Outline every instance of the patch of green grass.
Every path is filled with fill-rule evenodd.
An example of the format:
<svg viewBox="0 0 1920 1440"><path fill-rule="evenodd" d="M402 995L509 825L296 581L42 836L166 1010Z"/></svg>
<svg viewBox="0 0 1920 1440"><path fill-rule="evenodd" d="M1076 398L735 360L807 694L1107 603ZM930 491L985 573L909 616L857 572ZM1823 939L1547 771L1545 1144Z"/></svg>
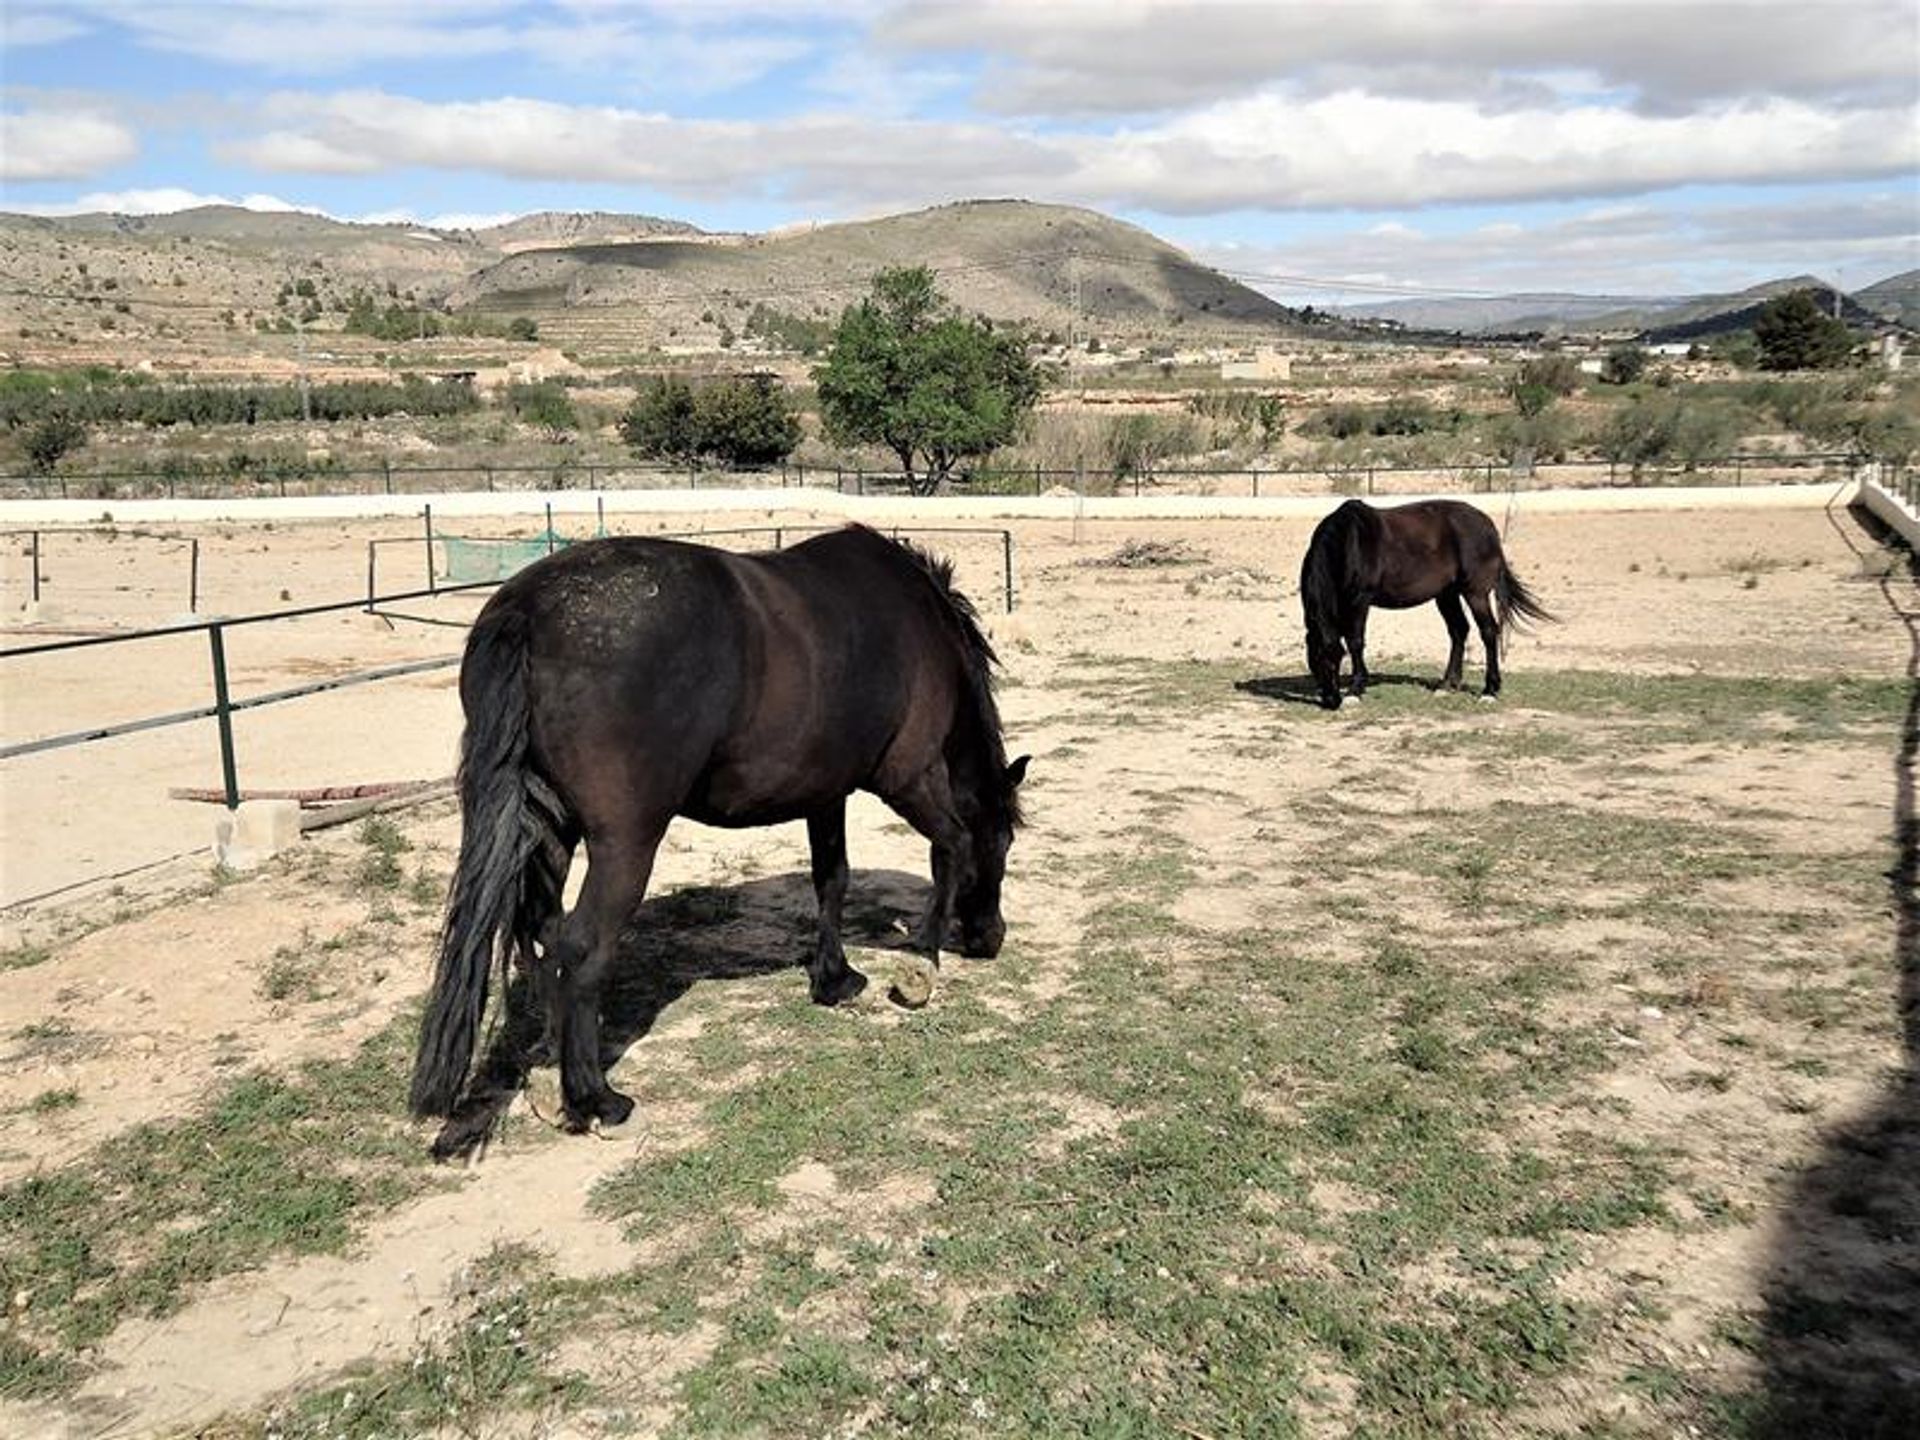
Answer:
<svg viewBox="0 0 1920 1440"><path fill-rule="evenodd" d="M484 1420L505 1413L559 1413L579 1397L583 1390L578 1380L550 1368L559 1333L550 1313L557 1287L540 1275L526 1256L486 1256L477 1268L470 1311L453 1331L425 1345L408 1361L353 1370L270 1415L213 1427L222 1440L387 1440L394 1436L485 1433Z"/></svg>
<svg viewBox="0 0 1920 1440"><path fill-rule="evenodd" d="M44 1091L35 1096L26 1109L37 1115L47 1115L78 1106L81 1097L77 1089L68 1087Z"/></svg>
<svg viewBox="0 0 1920 1440"><path fill-rule="evenodd" d="M179 1307L199 1284L279 1255L338 1249L351 1238L360 1215L398 1202L427 1183L423 1154L400 1109L415 1022L406 1016L371 1039L349 1060L310 1063L292 1078L253 1073L231 1082L204 1111L184 1119L143 1125L100 1146L75 1165L0 1187L0 1294L27 1293L31 1303L15 1324L12 1340L66 1375L74 1351L97 1342L128 1314L164 1315Z"/></svg>
<svg viewBox="0 0 1920 1440"><path fill-rule="evenodd" d="M596 1188L593 1205L652 1234L691 1237L670 1259L620 1279L619 1298L684 1326L703 1313L726 1334L715 1354L684 1377L676 1435L817 1434L854 1422L930 1434L1301 1434L1304 1374L1328 1354L1353 1383L1362 1431L1438 1435L1470 1431L1582 1357L1595 1319L1560 1291L1565 1251L1595 1232L1663 1221L1668 1158L1601 1134L1523 1144L1505 1130L1517 1101L1569 1096L1609 1058L1596 1036L1536 1018L1538 997L1574 979L1549 957L1510 956L1504 966L1399 933L1378 907L1355 922L1371 940L1361 967L1306 962L1283 935L1199 933L1176 919L1177 902L1199 879L1196 857L1163 819L1117 838L1084 876L1090 922L1072 951L1066 985L1010 1024L956 980L907 1025L868 1027L784 998L773 1011L791 1057L706 1102L698 1145L636 1162ZM783 1207L777 1181L804 1160L829 1166L848 1195L773 1246L742 1244L737 1229ZM858 1189L904 1173L931 1179L938 1196L928 1208L860 1226ZM1308 1199L1308 1177L1322 1174L1377 1199L1369 1208L1323 1215ZM1459 1262L1518 1235L1550 1255L1530 1266ZM710 1025L695 1048L733 1069L740 1050ZM1296 1257L1308 1242L1331 1250L1335 1274L1301 1273ZM1066 1130L1077 1097L1113 1118L1095 1130ZM1294 1115L1278 1114L1263 1097L1281 1079L1302 1097ZM1412 1266L1442 1277L1414 1300L1400 1278ZM860 1322L824 1330L811 1317L821 1303ZM1022 965L1017 928L999 965ZM820 1246L846 1257L823 1270Z"/></svg>
<svg viewBox="0 0 1920 1440"><path fill-rule="evenodd" d="M355 834L363 850L354 867L354 877L359 886L376 891L397 891L403 883L404 873L401 856L413 847L396 823L385 816L373 815L364 820Z"/></svg>
<svg viewBox="0 0 1920 1440"><path fill-rule="evenodd" d="M13 970L28 968L45 963L54 957L51 946L39 943L23 943L0 950L0 973Z"/></svg>
<svg viewBox="0 0 1920 1440"><path fill-rule="evenodd" d="M313 950L310 937L303 937L302 945L278 947L261 973L257 986L260 993L265 999L314 1001L324 997L320 979L326 964L326 956Z"/></svg>

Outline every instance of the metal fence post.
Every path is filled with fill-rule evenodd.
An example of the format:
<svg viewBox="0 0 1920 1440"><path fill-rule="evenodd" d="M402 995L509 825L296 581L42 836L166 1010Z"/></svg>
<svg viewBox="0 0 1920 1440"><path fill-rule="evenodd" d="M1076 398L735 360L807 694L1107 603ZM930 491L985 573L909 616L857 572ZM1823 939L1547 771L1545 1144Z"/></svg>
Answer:
<svg viewBox="0 0 1920 1440"><path fill-rule="evenodd" d="M227 807L232 811L240 802L232 729L230 699L222 626L216 622L208 628L215 695L215 707L221 757L222 777Z"/></svg>
<svg viewBox="0 0 1920 1440"><path fill-rule="evenodd" d="M383 472L385 493L389 495L393 494L392 469L390 461L383 460Z"/></svg>
<svg viewBox="0 0 1920 1440"><path fill-rule="evenodd" d="M31 532L31 600L36 604L41 600L41 547L40 532L36 529Z"/></svg>
<svg viewBox="0 0 1920 1440"><path fill-rule="evenodd" d="M545 505L546 527L546 543L547 555L554 553L555 541L552 504L549 500Z"/></svg>
<svg viewBox="0 0 1920 1440"><path fill-rule="evenodd" d="M1002 530L1004 591L1006 612L1012 614L1015 606L1014 587L1013 550L1013 538L1010 530Z"/></svg>
<svg viewBox="0 0 1920 1440"><path fill-rule="evenodd" d="M369 614L374 613L376 593L376 541L370 538L367 543L367 599L365 610Z"/></svg>
<svg viewBox="0 0 1920 1440"><path fill-rule="evenodd" d="M425 504L423 510L424 544L427 581L428 591L433 592L437 589L433 548L434 540L431 504Z"/></svg>
<svg viewBox="0 0 1920 1440"><path fill-rule="evenodd" d="M188 614L197 614L197 606L199 579L200 544L199 538L193 538L190 543L189 603Z"/></svg>

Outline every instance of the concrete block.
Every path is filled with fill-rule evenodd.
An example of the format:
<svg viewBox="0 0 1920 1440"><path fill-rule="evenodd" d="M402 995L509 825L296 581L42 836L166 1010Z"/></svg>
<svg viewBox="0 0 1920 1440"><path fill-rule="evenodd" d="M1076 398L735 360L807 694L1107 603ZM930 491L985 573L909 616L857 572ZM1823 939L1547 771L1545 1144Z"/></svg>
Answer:
<svg viewBox="0 0 1920 1440"><path fill-rule="evenodd" d="M300 808L297 801L281 799L244 800L237 809L223 812L216 820L213 851L216 862L233 870L252 870L278 854L297 845L300 838Z"/></svg>

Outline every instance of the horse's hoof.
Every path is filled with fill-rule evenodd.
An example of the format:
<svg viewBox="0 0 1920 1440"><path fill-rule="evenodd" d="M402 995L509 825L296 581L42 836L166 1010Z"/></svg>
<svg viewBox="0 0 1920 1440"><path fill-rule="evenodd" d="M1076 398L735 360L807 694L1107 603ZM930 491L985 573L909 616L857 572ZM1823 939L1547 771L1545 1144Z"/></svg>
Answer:
<svg viewBox="0 0 1920 1440"><path fill-rule="evenodd" d="M1488 704L1497 703L1500 696L1496 693L1491 693L1483 692L1477 698L1482 703Z"/></svg>
<svg viewBox="0 0 1920 1440"><path fill-rule="evenodd" d="M1348 697L1349 703L1358 704L1362 702L1365 695L1361 692L1355 692Z"/></svg>
<svg viewBox="0 0 1920 1440"><path fill-rule="evenodd" d="M810 988L810 995L813 1003L824 1006L835 1006L852 1001L862 993L868 984L866 976L857 970L847 968L841 974L824 982L816 982Z"/></svg>
<svg viewBox="0 0 1920 1440"><path fill-rule="evenodd" d="M586 1133L592 1130L612 1128L624 1124L630 1117L634 1108L633 1099L607 1086L588 1102L583 1112L569 1107L566 1113L566 1129L572 1133Z"/></svg>

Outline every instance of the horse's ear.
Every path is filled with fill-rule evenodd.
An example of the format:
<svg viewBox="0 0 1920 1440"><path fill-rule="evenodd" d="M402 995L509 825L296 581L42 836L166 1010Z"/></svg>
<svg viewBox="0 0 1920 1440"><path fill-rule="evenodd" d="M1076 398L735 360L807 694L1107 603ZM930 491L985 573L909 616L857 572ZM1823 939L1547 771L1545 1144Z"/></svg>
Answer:
<svg viewBox="0 0 1920 1440"><path fill-rule="evenodd" d="M1015 789L1023 782L1031 756L1023 754L1007 766L1004 775L1006 789L1010 792Z"/></svg>

